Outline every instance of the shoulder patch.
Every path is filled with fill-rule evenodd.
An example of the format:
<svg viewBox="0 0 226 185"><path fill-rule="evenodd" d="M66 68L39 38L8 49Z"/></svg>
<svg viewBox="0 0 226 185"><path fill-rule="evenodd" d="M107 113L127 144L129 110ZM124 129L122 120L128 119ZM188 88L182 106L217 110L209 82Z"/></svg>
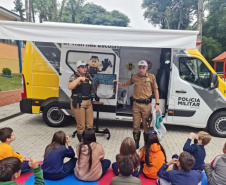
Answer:
<svg viewBox="0 0 226 185"><path fill-rule="evenodd" d="M76 78L75 75L73 75L69 78L71 79L75 79Z"/></svg>

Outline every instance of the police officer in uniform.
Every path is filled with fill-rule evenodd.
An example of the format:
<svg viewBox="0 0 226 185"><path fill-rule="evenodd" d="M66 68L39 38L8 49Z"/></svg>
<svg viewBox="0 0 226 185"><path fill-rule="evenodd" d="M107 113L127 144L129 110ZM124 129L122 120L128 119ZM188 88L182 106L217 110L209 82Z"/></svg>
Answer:
<svg viewBox="0 0 226 185"><path fill-rule="evenodd" d="M140 133L141 133L140 128L140 121L142 120L143 127L145 133L147 132L145 124L146 123L146 119L151 117L152 109L151 100L152 102L152 91L154 91L155 98L156 102L155 108L158 113L159 109L159 98L158 87L155 81L155 76L152 74L147 73L148 67L148 65L146 61L142 60L138 64L139 73L135 74L133 74L131 78L125 83L119 82L117 80L117 84L121 86L126 87L130 86L134 83L133 104L133 135L136 145L136 149L140 148L139 147Z"/></svg>
<svg viewBox="0 0 226 185"><path fill-rule="evenodd" d="M71 76L69 81L68 88L70 90L72 90L71 101L71 109L77 123L77 136L79 141L81 142L82 138L82 134L85 129L88 128L93 128L93 109L91 101L91 92L94 92L94 88L93 81L91 75L87 73L87 64L83 61L79 60L76 65L77 69L78 72L74 74Z"/></svg>

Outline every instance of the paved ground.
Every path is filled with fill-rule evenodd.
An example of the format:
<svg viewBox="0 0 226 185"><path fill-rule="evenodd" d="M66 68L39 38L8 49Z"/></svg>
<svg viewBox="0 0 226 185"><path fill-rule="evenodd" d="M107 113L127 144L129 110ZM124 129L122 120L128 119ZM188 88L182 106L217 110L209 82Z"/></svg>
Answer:
<svg viewBox="0 0 226 185"><path fill-rule="evenodd" d="M0 120L13 115L19 113L20 113L19 101L18 103L14 103L9 105L2 106L2 108L0 105Z"/></svg>
<svg viewBox="0 0 226 185"><path fill-rule="evenodd" d="M17 137L15 141L11 143L15 150L16 151L27 157L33 157L39 160L43 159L44 150L48 143L49 144L54 133L59 130L63 130L65 132L70 136L75 129L75 124L72 119L65 127L59 128L53 128L49 127L43 122L41 113L40 115L23 114L14 118L1 122L0 123L0 127L6 127L4 126L12 127ZM100 135L97 136L97 142L103 145L106 154L106 158L115 161L115 155L118 154L121 143L124 138L132 136L132 122L115 121L111 121L103 120L99 123L101 128L108 128L111 132L111 136L110 140L106 140L106 136ZM169 126L168 124L167 129L168 132L166 137L161 142L166 151L167 157L169 160L173 154L182 152L182 148L190 132L197 132L200 130L195 128L176 126ZM212 137L210 144L206 146L207 157L206 158L206 162L210 162L216 155L222 153L222 148L226 140L225 138L220 138ZM77 139L71 139L71 144L74 149L78 143ZM141 137L141 146L143 146L143 137Z"/></svg>

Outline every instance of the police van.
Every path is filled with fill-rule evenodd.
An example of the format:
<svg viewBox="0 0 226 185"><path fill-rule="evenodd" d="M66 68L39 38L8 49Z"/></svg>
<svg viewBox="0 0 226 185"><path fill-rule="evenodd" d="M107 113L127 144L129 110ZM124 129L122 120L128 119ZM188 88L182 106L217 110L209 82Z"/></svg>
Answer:
<svg viewBox="0 0 226 185"><path fill-rule="evenodd" d="M25 51L23 61L23 68L22 99L20 103L21 112L28 113L42 113L44 121L50 126L62 126L71 115L70 106L70 100L71 92L68 88L68 83L70 76L76 72L76 62L83 59L93 70L92 75L96 93L92 96L105 104L99 108L101 119L111 119L132 120L132 105L133 85L129 87L125 88L120 87L114 88L113 80L118 80L125 83L133 74L138 72L138 62L145 59L148 63L148 73L154 74L158 85L160 100L160 109L162 110L165 124L181 125L202 128L207 128L211 134L222 137L226 137L226 84L216 73L206 60L196 48L197 31L188 31L149 29L144 30L129 28L112 27L57 23L38 23L0 22L0 38L26 41ZM155 99L153 96L151 104L155 105Z"/></svg>

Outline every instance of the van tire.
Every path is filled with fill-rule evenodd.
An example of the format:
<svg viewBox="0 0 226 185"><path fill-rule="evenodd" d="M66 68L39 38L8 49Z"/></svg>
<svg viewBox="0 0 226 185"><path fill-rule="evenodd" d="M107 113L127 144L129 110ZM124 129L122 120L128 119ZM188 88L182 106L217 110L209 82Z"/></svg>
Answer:
<svg viewBox="0 0 226 185"><path fill-rule="evenodd" d="M58 103L56 102L52 102L54 103L51 103L45 106L43 110L43 119L48 126L53 127L59 127L63 126L67 119L67 116L63 114L59 115L58 112Z"/></svg>
<svg viewBox="0 0 226 185"><path fill-rule="evenodd" d="M209 122L209 126L208 129L211 134L215 136L222 137L226 137L226 111L221 111L216 113L210 118Z"/></svg>

